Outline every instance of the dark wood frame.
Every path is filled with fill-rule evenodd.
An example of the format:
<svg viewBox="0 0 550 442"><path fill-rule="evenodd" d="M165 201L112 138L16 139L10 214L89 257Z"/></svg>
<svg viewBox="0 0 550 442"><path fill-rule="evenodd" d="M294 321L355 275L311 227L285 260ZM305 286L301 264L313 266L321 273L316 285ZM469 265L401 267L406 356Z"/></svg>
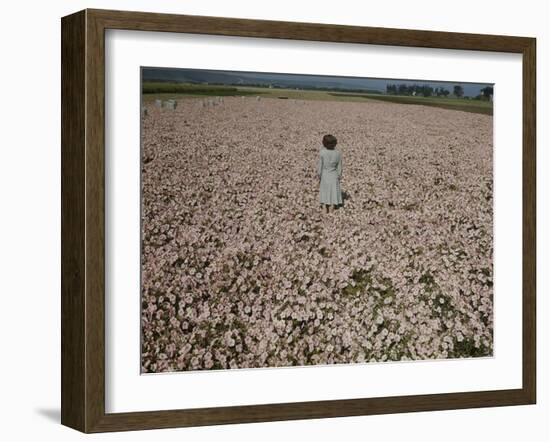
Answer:
<svg viewBox="0 0 550 442"><path fill-rule="evenodd" d="M62 362L61 423L85 432L99 432L346 416L530 404L536 401L536 92L536 42L534 38L304 23L100 10L85 10L62 18L62 168L61 184L62 244L62 331L61 336ZM104 302L105 200L105 134L104 33L105 29L119 29L306 40L517 53L523 56L523 352L523 386L519 389L308 402L122 413L105 413L105 306Z"/></svg>

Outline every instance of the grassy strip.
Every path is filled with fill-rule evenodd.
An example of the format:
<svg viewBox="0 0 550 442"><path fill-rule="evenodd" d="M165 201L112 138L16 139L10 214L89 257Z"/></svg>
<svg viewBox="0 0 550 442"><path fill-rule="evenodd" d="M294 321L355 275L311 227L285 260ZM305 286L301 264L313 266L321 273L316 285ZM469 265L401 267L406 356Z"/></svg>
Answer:
<svg viewBox="0 0 550 442"><path fill-rule="evenodd" d="M453 110L457 110L488 115L493 115L493 108L492 103L488 101L461 99L452 99L438 98L422 97L383 95L369 95L364 97L373 100L402 104L422 105L436 107Z"/></svg>
<svg viewBox="0 0 550 442"><path fill-rule="evenodd" d="M146 82L142 83L142 94L182 94L200 96L223 96L246 95L252 95L254 92L240 90L236 87L212 85L199 85L183 83Z"/></svg>

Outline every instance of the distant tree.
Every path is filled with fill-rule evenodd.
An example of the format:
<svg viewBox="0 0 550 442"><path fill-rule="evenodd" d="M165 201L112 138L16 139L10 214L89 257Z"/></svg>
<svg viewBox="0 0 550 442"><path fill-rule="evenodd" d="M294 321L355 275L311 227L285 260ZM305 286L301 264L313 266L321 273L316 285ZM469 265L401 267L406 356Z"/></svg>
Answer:
<svg viewBox="0 0 550 442"><path fill-rule="evenodd" d="M463 87L459 85L455 85L453 89L453 94L458 98L463 97L464 93Z"/></svg>
<svg viewBox="0 0 550 442"><path fill-rule="evenodd" d="M485 87L480 90L480 94L484 97L488 99L489 99L492 94L493 96L493 88L492 86L488 86L486 87Z"/></svg>
<svg viewBox="0 0 550 442"><path fill-rule="evenodd" d="M440 89L441 95L444 95L442 96L447 97L450 93L450 91L444 88L442 88Z"/></svg>
<svg viewBox="0 0 550 442"><path fill-rule="evenodd" d="M409 84L401 83L403 84L386 84L386 94L398 95L415 96L421 96L428 97L434 95L435 91L433 87L427 85Z"/></svg>
<svg viewBox="0 0 550 442"><path fill-rule="evenodd" d="M422 87L422 91L421 92L424 97L428 97L432 96L434 91L432 87L426 85Z"/></svg>
<svg viewBox="0 0 550 442"><path fill-rule="evenodd" d="M397 86L394 84L387 84L386 88L386 92L387 94L391 94L395 95L397 92Z"/></svg>

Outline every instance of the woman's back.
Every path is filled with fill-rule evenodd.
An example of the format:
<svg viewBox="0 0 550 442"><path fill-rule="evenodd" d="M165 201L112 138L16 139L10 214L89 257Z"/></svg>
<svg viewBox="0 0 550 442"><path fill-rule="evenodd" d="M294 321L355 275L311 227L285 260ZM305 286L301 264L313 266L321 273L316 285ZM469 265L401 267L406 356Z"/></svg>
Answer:
<svg viewBox="0 0 550 442"><path fill-rule="evenodd" d="M327 149L323 147L320 152L320 154L322 161L322 169L325 171L337 171L339 165L341 161L341 154L338 150L334 149Z"/></svg>

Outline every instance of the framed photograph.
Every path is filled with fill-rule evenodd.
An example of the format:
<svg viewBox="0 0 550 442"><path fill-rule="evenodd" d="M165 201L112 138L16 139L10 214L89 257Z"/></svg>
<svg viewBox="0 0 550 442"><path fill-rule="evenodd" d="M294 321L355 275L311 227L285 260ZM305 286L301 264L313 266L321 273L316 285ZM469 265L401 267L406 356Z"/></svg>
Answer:
<svg viewBox="0 0 550 442"><path fill-rule="evenodd" d="M88 9L62 18L62 423L83 433L532 404L536 402L536 271L535 42L534 38Z"/></svg>

